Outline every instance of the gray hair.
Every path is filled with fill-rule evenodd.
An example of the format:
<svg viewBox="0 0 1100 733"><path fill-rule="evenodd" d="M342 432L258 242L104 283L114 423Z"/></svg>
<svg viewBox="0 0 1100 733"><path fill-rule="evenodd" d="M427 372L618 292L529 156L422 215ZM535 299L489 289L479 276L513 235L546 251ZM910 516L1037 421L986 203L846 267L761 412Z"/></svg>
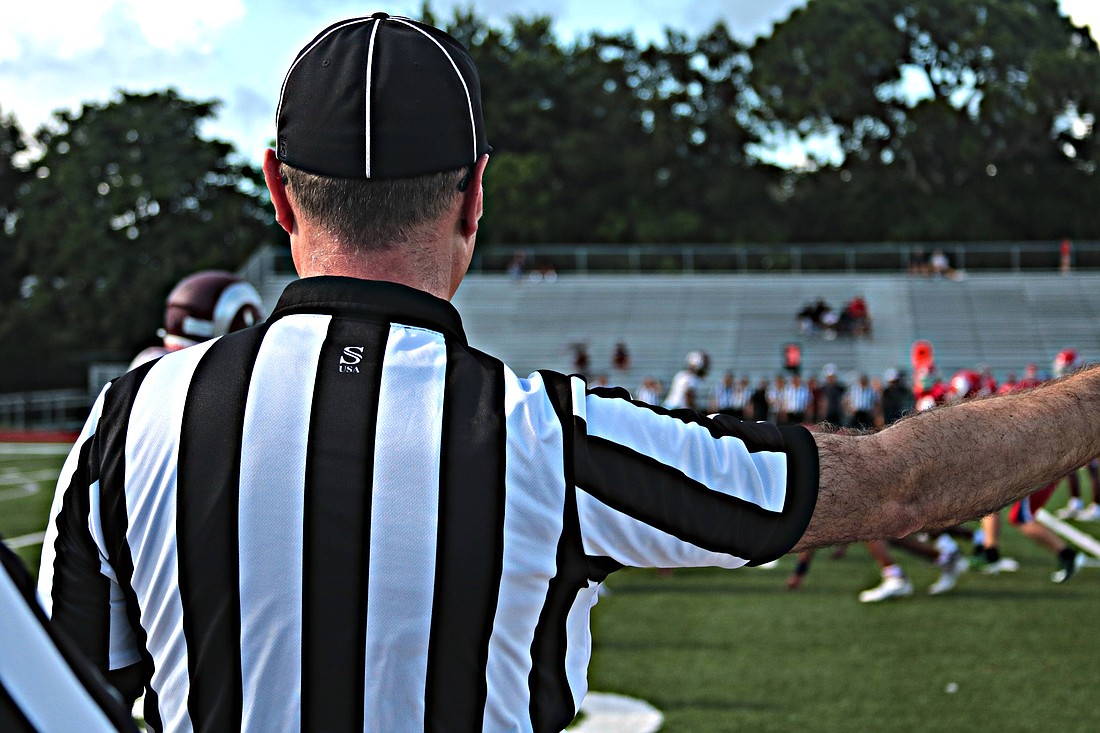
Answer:
<svg viewBox="0 0 1100 733"><path fill-rule="evenodd" d="M316 175L281 162L280 172L299 215L321 226L347 248L357 251L385 249L414 240L419 230L436 221L455 204L461 194L459 186L469 170L465 168L408 178L382 179L339 178Z"/></svg>

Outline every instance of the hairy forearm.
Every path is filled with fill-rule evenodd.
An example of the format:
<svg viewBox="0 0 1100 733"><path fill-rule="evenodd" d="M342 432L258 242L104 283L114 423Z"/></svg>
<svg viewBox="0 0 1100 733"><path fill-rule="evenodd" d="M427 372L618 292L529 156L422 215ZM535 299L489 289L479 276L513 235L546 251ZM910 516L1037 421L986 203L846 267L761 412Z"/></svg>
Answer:
<svg viewBox="0 0 1100 733"><path fill-rule="evenodd" d="M858 436L816 433L820 460L820 493L816 511L798 548L804 548L872 538L901 536L920 529L945 527L992 512L1077 468L1100 453L1100 368L1094 368L1023 392L970 401L917 414L875 434Z"/></svg>

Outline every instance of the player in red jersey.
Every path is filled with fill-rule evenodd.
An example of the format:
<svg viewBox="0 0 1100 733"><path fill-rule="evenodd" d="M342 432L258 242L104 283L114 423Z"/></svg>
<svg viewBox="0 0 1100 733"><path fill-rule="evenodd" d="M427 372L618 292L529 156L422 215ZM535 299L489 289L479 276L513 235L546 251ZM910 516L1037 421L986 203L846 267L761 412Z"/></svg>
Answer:
<svg viewBox="0 0 1100 733"><path fill-rule="evenodd" d="M1058 481L1047 485L1009 507L1007 514L1009 523L1034 542L1057 555L1058 566L1051 576L1052 582L1063 583L1073 576L1084 558L1080 552L1069 546L1056 534L1036 520L1035 515L1049 500L1057 487ZM1008 558L1000 558L999 539L1002 516L997 512L982 519L982 551L984 563L983 571L992 574L1005 570L1016 570L1016 562ZM1034 365L1029 365L1024 379L1016 383L1015 390L1026 389L1039 383ZM1063 359L1062 371L1071 367L1063 352L1058 359ZM1058 374L1059 361L1054 363Z"/></svg>
<svg viewBox="0 0 1100 733"><path fill-rule="evenodd" d="M1087 472L1090 480L1092 493L1092 503L1086 506L1083 500L1079 471L1074 471L1066 476L1070 496L1066 506L1055 512L1057 517L1063 519L1074 519L1080 521L1100 521L1100 460L1095 458L1083 467ZM1067 348L1057 354L1053 363L1053 373L1056 378L1066 375L1084 366L1084 361L1075 349Z"/></svg>

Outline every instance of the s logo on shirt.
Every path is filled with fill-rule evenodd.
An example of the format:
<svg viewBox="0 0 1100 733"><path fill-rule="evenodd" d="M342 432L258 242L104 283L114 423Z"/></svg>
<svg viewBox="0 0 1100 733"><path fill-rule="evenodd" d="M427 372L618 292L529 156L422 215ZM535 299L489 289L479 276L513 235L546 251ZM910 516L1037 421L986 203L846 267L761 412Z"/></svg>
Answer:
<svg viewBox="0 0 1100 733"><path fill-rule="evenodd" d="M363 358L364 346L349 346L344 348L339 360L339 373L359 373L359 365Z"/></svg>

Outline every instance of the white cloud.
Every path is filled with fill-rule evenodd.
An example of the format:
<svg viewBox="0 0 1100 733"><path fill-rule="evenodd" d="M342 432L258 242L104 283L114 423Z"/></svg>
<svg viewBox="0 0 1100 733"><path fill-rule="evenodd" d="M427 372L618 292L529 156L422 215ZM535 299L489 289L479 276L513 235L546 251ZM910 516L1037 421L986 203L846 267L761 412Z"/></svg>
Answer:
<svg viewBox="0 0 1100 733"><path fill-rule="evenodd" d="M245 11L243 0L190 0L186 3L165 4L143 0L129 0L126 4L129 11L151 45L163 51L208 44L212 32L243 18Z"/></svg>
<svg viewBox="0 0 1100 733"><path fill-rule="evenodd" d="M69 61L112 46L123 32L130 42L138 38L149 48L163 51L192 50L207 43L211 32L240 19L245 13L243 0L192 0L187 3L164 4L145 0L52 0L46 13L41 3L24 1L10 3L4 12L4 22L0 29L0 61L16 62L29 56L48 55L56 60Z"/></svg>

